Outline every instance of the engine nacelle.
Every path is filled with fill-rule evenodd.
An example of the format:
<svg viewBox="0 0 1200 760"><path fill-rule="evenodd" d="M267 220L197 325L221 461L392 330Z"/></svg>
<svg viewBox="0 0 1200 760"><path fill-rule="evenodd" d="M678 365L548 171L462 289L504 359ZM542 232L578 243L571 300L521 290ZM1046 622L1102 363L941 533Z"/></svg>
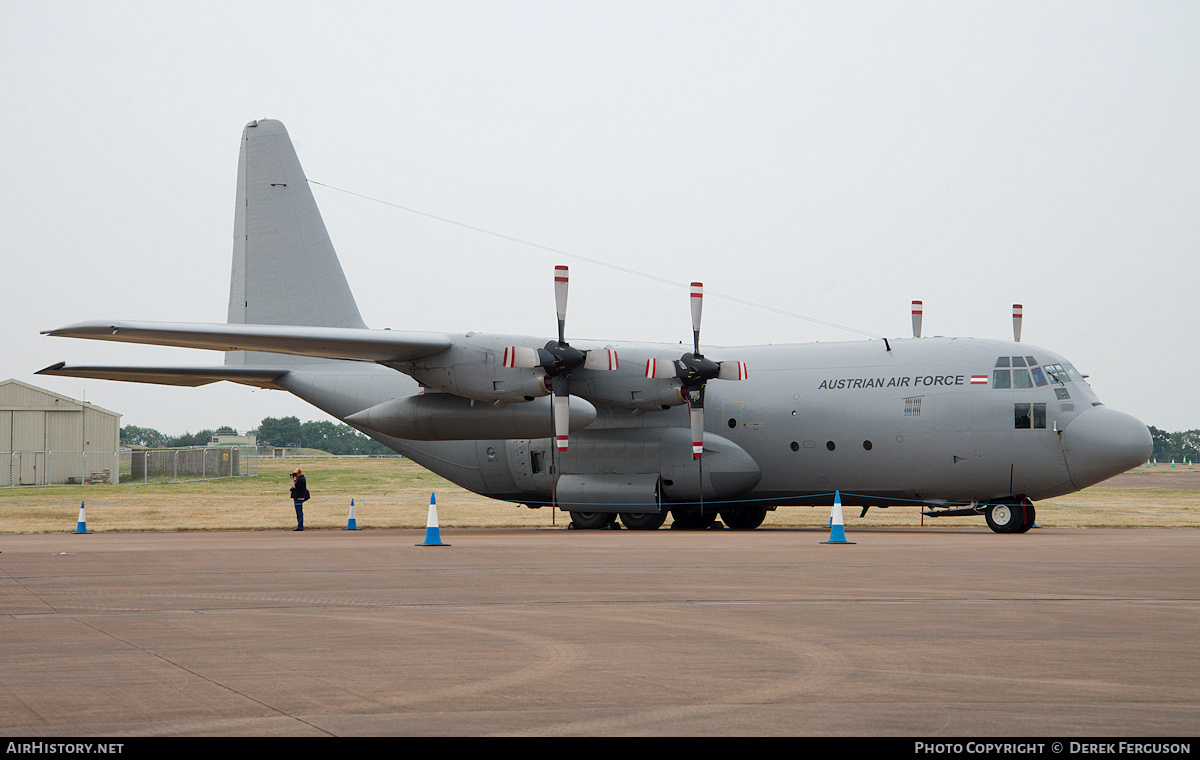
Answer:
<svg viewBox="0 0 1200 760"><path fill-rule="evenodd" d="M473 346L456 347L436 355L412 362L387 363L392 367L411 376L424 386L441 392L479 401L515 403L549 395L551 391L547 385L545 371L539 368L509 368L502 365L503 347L494 350L489 345L477 347Z"/></svg>
<svg viewBox="0 0 1200 760"><path fill-rule="evenodd" d="M650 411L663 409L685 403L681 382L677 380L646 379L641 373L623 373L618 374L597 373L581 378L572 377L571 388L572 394L585 398L595 404L631 410Z"/></svg>

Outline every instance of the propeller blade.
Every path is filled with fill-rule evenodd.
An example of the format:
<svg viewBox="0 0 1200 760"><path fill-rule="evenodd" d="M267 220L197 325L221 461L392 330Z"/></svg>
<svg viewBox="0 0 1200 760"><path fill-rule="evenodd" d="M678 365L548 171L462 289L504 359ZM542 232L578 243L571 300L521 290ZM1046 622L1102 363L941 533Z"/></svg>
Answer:
<svg viewBox="0 0 1200 760"><path fill-rule="evenodd" d="M745 380L748 376L748 372L746 364L740 361L725 361L720 363L720 368L717 378L724 380Z"/></svg>
<svg viewBox="0 0 1200 760"><path fill-rule="evenodd" d="M646 379L671 379L678 376L674 361L661 359L648 359L646 367Z"/></svg>
<svg viewBox="0 0 1200 760"><path fill-rule="evenodd" d="M560 452L565 452L568 448L569 420L569 378L565 376L557 376L552 379L553 396L553 410L556 448Z"/></svg>
<svg viewBox="0 0 1200 760"><path fill-rule="evenodd" d="M703 416L703 400L704 392L702 387L698 389L688 389L687 395L693 445L693 458L698 459L702 456L703 448L703 431L704 427Z"/></svg>
<svg viewBox="0 0 1200 760"><path fill-rule="evenodd" d="M615 370L619 368L617 353L613 350L605 349L603 350L592 350L587 352L585 361L583 365L585 369L594 370Z"/></svg>
<svg viewBox="0 0 1200 760"><path fill-rule="evenodd" d="M569 416L569 396L554 396L553 404L556 447L559 452L566 452L568 448Z"/></svg>
<svg viewBox="0 0 1200 760"><path fill-rule="evenodd" d="M511 346L505 348L503 360L503 366L507 368L532 368L540 366L540 358L536 349L520 346Z"/></svg>
<svg viewBox="0 0 1200 760"><path fill-rule="evenodd" d="M1023 314L1023 306L1020 304L1013 304L1013 333L1015 342L1020 342L1021 338L1021 333Z"/></svg>
<svg viewBox="0 0 1200 760"><path fill-rule="evenodd" d="M695 354L699 355L700 351L699 347L700 343L699 338L702 311L703 285L699 282L691 282L691 314L694 337Z"/></svg>
<svg viewBox="0 0 1200 760"><path fill-rule="evenodd" d="M921 338L923 311L923 301L914 300L912 303L912 320L913 338Z"/></svg>
<svg viewBox="0 0 1200 760"><path fill-rule="evenodd" d="M568 266L558 265L555 269L555 293L559 331L559 343L565 343L565 322L567 303L569 272Z"/></svg>

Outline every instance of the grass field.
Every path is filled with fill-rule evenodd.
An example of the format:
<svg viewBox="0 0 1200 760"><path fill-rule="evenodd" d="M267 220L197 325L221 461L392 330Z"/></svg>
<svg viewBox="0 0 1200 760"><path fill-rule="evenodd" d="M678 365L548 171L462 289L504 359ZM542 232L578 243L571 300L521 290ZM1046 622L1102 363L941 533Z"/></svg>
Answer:
<svg viewBox="0 0 1200 760"><path fill-rule="evenodd" d="M436 494L441 529L470 528L566 528L568 514L548 508L534 509L481 497L454 485L406 459L313 459L260 459L258 477L167 484L31 487L0 489L0 534L74 532L81 503L86 504L87 529L94 532L221 530L280 530L295 527L294 513L288 494L291 470L303 467L313 496L304 509L307 529L338 529L346 527L352 499L358 528L425 528L431 492ZM1185 488L1094 488L1037 504L1037 524L1043 527L1171 527L1200 528L1200 490ZM872 509L861 519L857 508L845 508L847 531L861 526L922 526L922 516L917 508ZM764 527L823 527L828 524L829 509L787 506L767 515ZM926 528L984 526L982 518L924 518Z"/></svg>

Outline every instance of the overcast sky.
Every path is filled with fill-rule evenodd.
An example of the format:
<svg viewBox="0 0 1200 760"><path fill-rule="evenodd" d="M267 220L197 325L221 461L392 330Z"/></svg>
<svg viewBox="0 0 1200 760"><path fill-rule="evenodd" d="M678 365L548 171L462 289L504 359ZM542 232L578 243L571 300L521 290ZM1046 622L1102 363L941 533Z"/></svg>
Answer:
<svg viewBox="0 0 1200 760"><path fill-rule="evenodd" d="M119 412L123 422L175 434L224 425L250 429L266 416L328 417L286 394L221 383L197 390L33 375L50 364L220 364L220 353L51 338L38 332L89 318L221 322L226 318L239 138L246 122L267 116L285 122L310 180L571 253L573 259L319 186L314 193L364 318L373 328L554 334L553 265L572 267L568 337L674 341L690 339L686 282L707 284L703 343L721 345L861 339L861 334L908 337L910 300L925 300L925 334L1011 338L1011 304L1025 304L1023 342L1068 356L1107 404L1167 430L1200 428L1197 292L1200 275L1200 6L1195 2L488 2L0 2L0 297L5 325L0 379L12 377Z"/></svg>

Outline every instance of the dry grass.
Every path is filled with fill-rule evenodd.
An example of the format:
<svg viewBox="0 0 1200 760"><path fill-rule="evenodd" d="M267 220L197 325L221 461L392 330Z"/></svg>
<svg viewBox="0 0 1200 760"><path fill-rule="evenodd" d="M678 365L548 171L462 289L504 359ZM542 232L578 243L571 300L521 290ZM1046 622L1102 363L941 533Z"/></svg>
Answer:
<svg viewBox="0 0 1200 760"><path fill-rule="evenodd" d="M313 499L305 507L306 528L339 529L347 526L350 504L354 500L358 528L425 528L431 492L436 494L440 526L445 529L476 527L565 527L569 519L565 513L547 508L534 510L470 493L404 459L262 459L257 477L156 485L61 486L0 489L0 533L74 532L81 502L86 504L87 528L94 532L221 530L279 530L294 527L294 512L288 497L289 473L298 465L305 469ZM1200 527L1200 490L1181 488L1095 488L1037 504L1037 522L1044 527ZM878 526L920 526L923 518L916 508L872 509L861 519L857 508L846 508L847 528ZM764 527L822 527L828 524L828 509L783 508L768 514ZM925 527L982 526L980 518L924 518Z"/></svg>

